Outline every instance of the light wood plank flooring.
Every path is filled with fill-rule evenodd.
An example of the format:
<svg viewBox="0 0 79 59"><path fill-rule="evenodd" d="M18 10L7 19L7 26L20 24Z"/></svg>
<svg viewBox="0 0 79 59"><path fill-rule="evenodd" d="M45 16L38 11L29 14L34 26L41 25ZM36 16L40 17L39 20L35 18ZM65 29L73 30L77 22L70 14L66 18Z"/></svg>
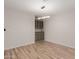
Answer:
<svg viewBox="0 0 79 59"><path fill-rule="evenodd" d="M4 59L76 59L73 57L75 57L74 53L75 55L74 49L60 45L48 42L40 41L41 42L37 42L37 43L25 46L23 46L16 48L8 50L5 50L4 53Z"/></svg>

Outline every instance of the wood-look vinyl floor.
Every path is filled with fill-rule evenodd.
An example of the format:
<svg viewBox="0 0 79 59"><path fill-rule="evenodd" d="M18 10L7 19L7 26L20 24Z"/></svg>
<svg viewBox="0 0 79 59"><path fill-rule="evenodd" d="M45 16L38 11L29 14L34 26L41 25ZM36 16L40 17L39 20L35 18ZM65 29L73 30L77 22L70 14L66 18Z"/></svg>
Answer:
<svg viewBox="0 0 79 59"><path fill-rule="evenodd" d="M46 42L42 41L44 42L41 41L39 42L37 42L37 43L25 46L14 48L9 50L5 50L4 53L4 59L76 59L74 57L76 56L74 55L75 53L74 49L67 47L62 46L57 44Z"/></svg>

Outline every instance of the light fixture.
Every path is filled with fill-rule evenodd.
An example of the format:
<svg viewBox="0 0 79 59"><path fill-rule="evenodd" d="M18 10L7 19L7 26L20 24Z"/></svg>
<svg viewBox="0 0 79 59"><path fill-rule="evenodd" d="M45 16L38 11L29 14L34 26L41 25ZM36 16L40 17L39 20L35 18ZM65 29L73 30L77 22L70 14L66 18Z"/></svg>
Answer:
<svg viewBox="0 0 79 59"><path fill-rule="evenodd" d="M41 8L41 9L45 9L46 5L44 4L48 1L47 0L43 0L43 2L44 2L42 7Z"/></svg>
<svg viewBox="0 0 79 59"><path fill-rule="evenodd" d="M44 9L45 7L46 6L42 6L41 9Z"/></svg>
<svg viewBox="0 0 79 59"><path fill-rule="evenodd" d="M47 19L51 17L49 16L44 16L36 18L39 20L43 19Z"/></svg>

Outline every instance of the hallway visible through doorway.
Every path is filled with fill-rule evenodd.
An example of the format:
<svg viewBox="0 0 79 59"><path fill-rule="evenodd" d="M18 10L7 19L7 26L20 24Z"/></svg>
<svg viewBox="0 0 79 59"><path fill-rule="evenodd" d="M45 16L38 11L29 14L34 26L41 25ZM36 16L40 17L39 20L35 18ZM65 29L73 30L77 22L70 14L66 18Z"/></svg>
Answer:
<svg viewBox="0 0 79 59"><path fill-rule="evenodd" d="M44 23L42 19L40 20L37 19L37 17L35 17L35 43L37 41L44 40Z"/></svg>

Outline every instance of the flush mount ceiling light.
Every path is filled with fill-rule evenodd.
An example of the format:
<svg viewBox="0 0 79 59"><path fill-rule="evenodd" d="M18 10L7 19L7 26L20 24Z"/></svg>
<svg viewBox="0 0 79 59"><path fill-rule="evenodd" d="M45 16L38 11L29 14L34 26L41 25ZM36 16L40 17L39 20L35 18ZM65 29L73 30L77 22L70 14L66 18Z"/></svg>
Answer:
<svg viewBox="0 0 79 59"><path fill-rule="evenodd" d="M48 0L43 0L43 2L44 2L42 7L41 8L41 9L45 9L46 5L44 4L47 3Z"/></svg>

